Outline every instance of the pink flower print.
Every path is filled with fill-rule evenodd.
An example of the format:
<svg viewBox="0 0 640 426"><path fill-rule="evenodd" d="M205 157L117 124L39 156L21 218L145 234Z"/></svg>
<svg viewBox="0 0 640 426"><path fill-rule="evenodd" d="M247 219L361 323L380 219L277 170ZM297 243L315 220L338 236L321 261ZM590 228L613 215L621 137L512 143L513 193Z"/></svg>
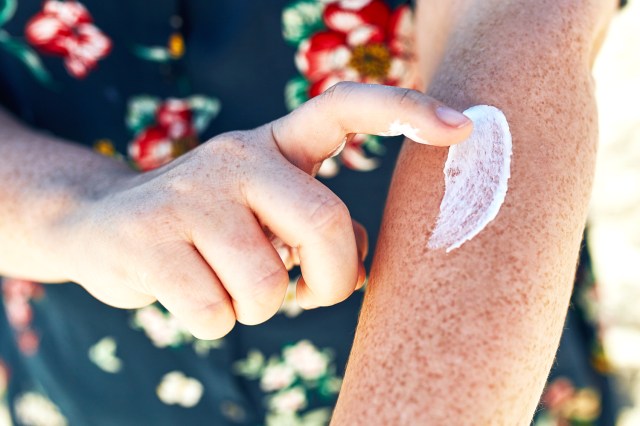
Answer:
<svg viewBox="0 0 640 426"><path fill-rule="evenodd" d="M112 45L111 40L93 24L93 19L87 10L80 2L73 1L46 0L42 10L34 16L26 23L25 34L26 40L39 51L51 55L62 57L67 71L76 78L84 78L96 66L97 62L110 52Z"/></svg>
<svg viewBox="0 0 640 426"><path fill-rule="evenodd" d="M329 3L324 10L323 19L327 29L316 33L299 44L295 60L297 68L309 82L309 97L314 97L338 82L345 80L408 87L412 87L414 76L412 11L409 6L402 6L392 12L382 0L357 1L343 0Z"/></svg>

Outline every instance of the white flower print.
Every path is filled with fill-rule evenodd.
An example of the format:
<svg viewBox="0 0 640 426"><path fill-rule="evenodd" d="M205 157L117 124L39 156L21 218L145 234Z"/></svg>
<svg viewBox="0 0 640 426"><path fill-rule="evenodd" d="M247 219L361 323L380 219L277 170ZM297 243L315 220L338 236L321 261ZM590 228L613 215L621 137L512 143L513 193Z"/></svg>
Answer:
<svg viewBox="0 0 640 426"><path fill-rule="evenodd" d="M179 405L188 408L194 407L200 400L204 391L204 386L197 380L186 376L181 372L175 370L164 375L156 390L158 396L161 401L168 405Z"/></svg>
<svg viewBox="0 0 640 426"><path fill-rule="evenodd" d="M91 361L104 371L110 373L118 373L122 368L122 362L116 355L117 344L114 338L110 337L105 337L89 348L89 357Z"/></svg>
<svg viewBox="0 0 640 426"><path fill-rule="evenodd" d="M325 426L329 424L331 418L332 410L326 407L308 411L310 412L302 414L291 412L276 412L274 411L267 413L265 421L266 426Z"/></svg>
<svg viewBox="0 0 640 426"><path fill-rule="evenodd" d="M263 353L254 349L249 351L246 358L236 361L233 367L235 373L249 380L259 380L260 388L265 394L265 404L267 411L265 421L266 426L326 426L330 420L333 404L341 386L342 380L336 373L336 367L333 362L333 356L330 349L320 350L307 340L302 340L291 346L285 346L280 354L274 354L269 357L268 361ZM305 411L309 400L325 400L327 406Z"/></svg>
<svg viewBox="0 0 640 426"><path fill-rule="evenodd" d="M156 305L151 305L137 310L134 316L134 324L143 329L146 334L155 346L161 348L173 345L179 343L183 340L184 329L180 325L177 319L172 315L165 315Z"/></svg>
<svg viewBox="0 0 640 426"><path fill-rule="evenodd" d="M290 318L294 318L301 314L303 310L297 302L296 297L296 291L297 277L289 282L285 297L281 306L279 309L278 313L281 313Z"/></svg>
<svg viewBox="0 0 640 426"><path fill-rule="evenodd" d="M261 389L266 392L279 390L287 387L292 384L296 377L296 373L292 367L283 363L276 362L268 364L263 372L260 383Z"/></svg>
<svg viewBox="0 0 640 426"><path fill-rule="evenodd" d="M64 426L68 424L67 420L61 413L56 405L43 395L35 392L26 392L17 397L14 403L15 414L20 424L27 426Z"/></svg>
<svg viewBox="0 0 640 426"><path fill-rule="evenodd" d="M265 367L265 358L263 354L256 350L250 350L246 359L236 361L233 366L233 370L237 374L253 380L261 377Z"/></svg>
<svg viewBox="0 0 640 426"><path fill-rule="evenodd" d="M303 340L294 345L286 348L283 352L284 361L294 369L303 379L310 380L318 379L326 373L329 363L329 355L320 351L312 344L307 340Z"/></svg>
<svg viewBox="0 0 640 426"><path fill-rule="evenodd" d="M164 311L157 305L153 304L134 311L132 322L134 328L142 330L156 347L161 348L170 347L176 347L187 344L192 344L196 353L201 356L207 356L210 350L221 347L224 341L223 339L211 340L204 340L196 339L179 321L176 317L169 312Z"/></svg>
<svg viewBox="0 0 640 426"><path fill-rule="evenodd" d="M301 410L307 405L307 400L304 388L302 386L298 386L282 391L281 391L274 395L269 400L269 405L271 409L277 412L296 412Z"/></svg>

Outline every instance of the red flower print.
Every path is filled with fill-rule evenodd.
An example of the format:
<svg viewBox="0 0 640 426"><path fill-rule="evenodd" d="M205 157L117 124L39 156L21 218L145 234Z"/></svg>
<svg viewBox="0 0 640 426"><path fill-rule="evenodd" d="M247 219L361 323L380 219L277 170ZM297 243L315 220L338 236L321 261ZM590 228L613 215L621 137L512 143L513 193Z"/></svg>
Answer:
<svg viewBox="0 0 640 426"><path fill-rule="evenodd" d="M597 391L590 387L576 388L568 378L562 377L556 379L547 386L541 400L543 406L547 411L546 415L553 419L557 425L590 424L596 424L601 411L601 398Z"/></svg>
<svg viewBox="0 0 640 426"><path fill-rule="evenodd" d="M31 329L27 329L22 332L18 335L18 346L21 352L27 356L34 355L37 351L39 346L40 340L39 336Z"/></svg>
<svg viewBox="0 0 640 426"><path fill-rule="evenodd" d="M129 145L129 155L139 168L143 171L152 170L165 164L198 145L198 139L196 130L193 124L193 114L187 101L179 99L168 99L159 106L155 113L155 124L147 127L141 131Z"/></svg>
<svg viewBox="0 0 640 426"><path fill-rule="evenodd" d="M9 370L6 364L0 359L0 398L2 398L7 389L9 380Z"/></svg>
<svg viewBox="0 0 640 426"><path fill-rule="evenodd" d="M31 324L33 317L33 309L30 303L31 300L41 298L44 293L42 284L20 279L5 278L2 284L3 298L7 317L10 324L15 332L19 347L24 354L31 355L35 353L38 347L39 342L39 338L35 331L31 328Z"/></svg>
<svg viewBox="0 0 640 426"><path fill-rule="evenodd" d="M375 169L378 165L377 159L367 157L364 151L363 145L366 139L366 135L357 134L352 139L347 142L341 155L341 160L344 165L354 170L367 171Z"/></svg>
<svg viewBox="0 0 640 426"><path fill-rule="evenodd" d="M404 5L392 10L383 0L295 0L283 12L283 37L297 47L295 62L301 75L290 80L285 88L285 101L288 108L292 110L340 81L352 81L412 88L417 85L414 49L413 13L409 5ZM378 156L384 154L384 147L376 136L366 135L357 135L348 141L340 154L324 161L318 172L319 176L327 178L337 175L342 165L353 170L371 171L379 165L378 159L369 155Z"/></svg>
<svg viewBox="0 0 640 426"><path fill-rule="evenodd" d="M108 54L111 49L111 40L94 25L92 17L84 6L76 1L46 0L42 10L27 22L25 30L25 36L28 42L41 52L62 57L67 71L76 78L83 78L96 66L97 62Z"/></svg>
<svg viewBox="0 0 640 426"><path fill-rule="evenodd" d="M33 315L31 307L26 301L18 299L10 299L5 302L6 314L11 326L16 329L22 329L28 327L32 319Z"/></svg>
<svg viewBox="0 0 640 426"><path fill-rule="evenodd" d="M167 130L168 135L173 139L177 139L197 135L192 124L193 114L189 105L186 101L178 99L169 99L160 105L156 113L157 121L158 125Z"/></svg>
<svg viewBox="0 0 640 426"><path fill-rule="evenodd" d="M541 399L544 406L550 410L555 411L559 410L562 405L572 398L575 393L575 389L572 383L567 378L558 378L548 385Z"/></svg>
<svg viewBox="0 0 640 426"><path fill-rule="evenodd" d="M326 29L312 35L299 44L296 56L296 66L309 82L309 97L314 97L336 83L343 80L409 87L413 86L413 54L412 13L409 6L402 6L393 11L381 0L340 0L330 2L323 11L323 19Z"/></svg>
<svg viewBox="0 0 640 426"><path fill-rule="evenodd" d="M5 278L3 281L3 293L5 300L19 300L38 299L42 297L44 293L43 288L41 284L26 280L11 278Z"/></svg>

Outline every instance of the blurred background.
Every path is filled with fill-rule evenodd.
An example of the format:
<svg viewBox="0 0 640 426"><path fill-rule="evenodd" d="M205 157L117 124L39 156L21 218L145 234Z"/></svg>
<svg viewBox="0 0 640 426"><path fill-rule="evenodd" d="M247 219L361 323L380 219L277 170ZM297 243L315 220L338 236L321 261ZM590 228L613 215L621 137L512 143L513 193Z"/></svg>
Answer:
<svg viewBox="0 0 640 426"><path fill-rule="evenodd" d="M618 426L640 426L640 101L640 1L631 1L627 8L617 15L612 23L606 42L594 68L600 119L600 143L594 191L591 210L589 240L596 279L599 303L598 314L601 323L604 348L613 371L623 407L618 422Z"/></svg>
<svg viewBox="0 0 640 426"><path fill-rule="evenodd" d="M614 18L606 42L595 66L594 75L597 85L601 133L599 154L591 212L589 238L596 278L599 304L595 313L600 320L604 346L623 406L618 421L618 426L640 426L640 1L633 1ZM0 403L0 426L10 426L6 408Z"/></svg>

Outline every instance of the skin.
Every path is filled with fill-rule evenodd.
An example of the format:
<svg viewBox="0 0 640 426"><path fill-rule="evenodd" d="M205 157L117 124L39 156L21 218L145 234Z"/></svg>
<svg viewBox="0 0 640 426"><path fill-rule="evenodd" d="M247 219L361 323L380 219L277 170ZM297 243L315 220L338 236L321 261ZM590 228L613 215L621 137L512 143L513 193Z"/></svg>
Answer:
<svg viewBox="0 0 640 426"><path fill-rule="evenodd" d="M459 126L451 126L438 119L437 110L442 105L420 92L388 87L347 83L338 85L284 117L257 129L220 135L160 169L141 174L127 169L124 165L86 149L26 128L5 114L0 114L0 219L0 274L47 282L75 281L103 302L121 308L141 307L158 300L198 338L217 339L230 331L237 320L245 324L259 324L274 315L282 303L289 282L287 271L272 243L272 235L294 249L300 259L303 280L298 283L297 296L303 307L331 305L342 301L364 282L365 276L360 257L367 251L362 229L354 225L343 202L311 176L350 133L380 133L387 130L392 121L399 119L411 124L436 145L449 145L466 139L473 126L463 115Z"/></svg>
<svg viewBox="0 0 640 426"><path fill-rule="evenodd" d="M430 94L461 110L477 104L495 105L505 113L513 136L512 174L506 199L498 216L478 236L451 253L427 249L427 241L433 229L444 190L442 172L447 149L405 144L392 183L368 288L342 390L332 423L336 425L427 425L460 424L529 425L557 349L569 301L593 177L597 136L596 113L590 67L614 6L612 1L580 0L506 0L422 1L418 3L418 33L423 77Z"/></svg>

